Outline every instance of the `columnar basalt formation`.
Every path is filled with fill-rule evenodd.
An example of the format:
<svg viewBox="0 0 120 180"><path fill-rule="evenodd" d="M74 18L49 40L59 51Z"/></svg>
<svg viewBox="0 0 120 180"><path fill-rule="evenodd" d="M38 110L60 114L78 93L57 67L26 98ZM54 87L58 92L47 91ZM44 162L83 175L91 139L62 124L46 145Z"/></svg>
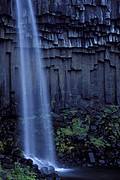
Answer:
<svg viewBox="0 0 120 180"><path fill-rule="evenodd" d="M40 0L34 0L34 6L36 13L39 30L40 44L40 48L42 48L43 56L45 64L46 72L49 88L50 97L55 106L56 111L60 108L75 106L85 106L99 104L120 104L120 51L119 47L120 43L120 0ZM4 87L7 100L8 98L8 89L18 91L16 83L18 82L17 74L19 70L18 63L18 44L16 44L16 27L14 19L14 1L12 1L11 10L6 10L5 15L3 10L0 10L1 14L0 16L1 20L0 23L1 27L0 40L1 51L0 62L0 77L1 81L0 85ZM3 1L7 3L11 1ZM11 68L7 67L11 64ZM0 4L2 4L1 0Z"/></svg>
<svg viewBox="0 0 120 180"><path fill-rule="evenodd" d="M14 10L13 12L14 6L14 1L0 0L0 108L4 107L5 106L9 103L11 96L11 92L13 89L13 83L15 87L15 81L17 81L16 77L17 69L16 62L17 64L16 51L16 25L14 15Z"/></svg>

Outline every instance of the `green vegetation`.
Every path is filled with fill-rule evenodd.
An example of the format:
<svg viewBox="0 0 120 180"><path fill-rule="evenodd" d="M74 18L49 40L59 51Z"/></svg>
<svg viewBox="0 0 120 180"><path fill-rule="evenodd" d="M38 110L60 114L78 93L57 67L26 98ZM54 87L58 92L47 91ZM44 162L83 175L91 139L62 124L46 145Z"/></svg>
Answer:
<svg viewBox="0 0 120 180"><path fill-rule="evenodd" d="M4 146L2 141L0 141L0 151L1 153L4 152Z"/></svg>
<svg viewBox="0 0 120 180"><path fill-rule="evenodd" d="M54 100L51 101L51 106L52 110L54 110L56 101Z"/></svg>
<svg viewBox="0 0 120 180"><path fill-rule="evenodd" d="M0 180L4 179L7 180L24 180L22 179L27 180L35 180L36 178L36 173L35 173L31 171L30 173L29 167L23 168L21 168L19 163L17 161L15 164L15 168L8 171L9 170L3 170L0 165Z"/></svg>
<svg viewBox="0 0 120 180"><path fill-rule="evenodd" d="M85 124L83 125L81 121L80 122L80 118L74 118L70 124L71 125L69 125L65 128L59 128L57 131L56 143L57 151L59 152L58 155L59 156L61 156L63 152L68 153L70 153L74 151L75 149L76 144L73 142L73 138L71 137L75 136L77 137L86 136L89 129L89 125ZM86 116L85 121L85 122L89 123L90 121L89 116Z"/></svg>
<svg viewBox="0 0 120 180"><path fill-rule="evenodd" d="M86 141L85 143L85 147L86 146L90 144L94 144L92 145L98 148L103 147L105 148L107 146L112 146L108 143L104 142L104 137L100 137L98 138L91 138L90 141Z"/></svg>
<svg viewBox="0 0 120 180"><path fill-rule="evenodd" d="M112 148L113 145L119 143L120 141L120 108L117 106L113 106L112 104L112 106L105 108L100 107L102 108L96 110L92 109L89 111L85 110L87 111L79 110L79 112L80 116L76 118L76 111L72 112L73 116L72 117L64 128L58 128L56 132L56 139L55 137L56 143L56 147L58 156L61 157L65 154L73 155L79 153L83 149L91 149L98 148L99 150L102 149ZM65 121L67 121L68 115L71 111L67 110L65 110L61 113L64 117ZM93 130L92 128L93 125Z"/></svg>

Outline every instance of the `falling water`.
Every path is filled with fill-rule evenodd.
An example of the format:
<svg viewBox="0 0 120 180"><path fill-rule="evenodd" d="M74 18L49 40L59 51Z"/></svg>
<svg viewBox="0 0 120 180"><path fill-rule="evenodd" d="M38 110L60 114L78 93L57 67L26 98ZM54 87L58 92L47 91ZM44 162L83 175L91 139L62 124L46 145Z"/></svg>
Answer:
<svg viewBox="0 0 120 180"><path fill-rule="evenodd" d="M16 0L17 13L19 41L19 45L20 49L19 60L21 86L20 90L21 90L22 111L22 115L24 120L24 152L27 157L31 157L34 161L42 160L45 162L49 162L53 165L55 165L55 156L52 133L52 128L51 119L49 115L50 110L48 104L48 93L46 83L41 55L40 46L40 40L38 37L38 33L35 16L34 14L32 0Z"/></svg>

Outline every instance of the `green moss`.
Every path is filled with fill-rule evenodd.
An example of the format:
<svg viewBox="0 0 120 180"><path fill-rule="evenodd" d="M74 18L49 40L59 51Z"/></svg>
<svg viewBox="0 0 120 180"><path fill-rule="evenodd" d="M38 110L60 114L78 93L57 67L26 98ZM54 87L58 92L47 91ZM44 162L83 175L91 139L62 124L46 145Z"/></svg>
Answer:
<svg viewBox="0 0 120 180"><path fill-rule="evenodd" d="M51 106L52 110L54 110L56 101L54 100L51 101Z"/></svg>
<svg viewBox="0 0 120 180"><path fill-rule="evenodd" d="M104 139L103 137L98 137L100 138L92 138L90 139L90 143L91 143L96 147L98 148L102 146L103 147L105 148L105 146L112 146L108 143L106 143L105 144Z"/></svg>
<svg viewBox="0 0 120 180"><path fill-rule="evenodd" d="M80 120L80 118L74 118L70 124L71 125L69 125L65 128L59 128L57 131L56 143L57 151L59 152L59 156L60 154L65 152L69 154L74 150L76 145L72 142L72 137L75 136L80 137L84 135L85 136L86 136L89 129L89 125L83 125ZM86 121L89 122L89 118L87 115Z"/></svg>
<svg viewBox="0 0 120 180"><path fill-rule="evenodd" d="M4 145L2 141L0 141L0 152L3 153L4 151Z"/></svg>
<svg viewBox="0 0 120 180"><path fill-rule="evenodd" d="M69 125L67 128L61 128L61 133L63 134L72 136L73 135L73 131L71 129Z"/></svg>
<svg viewBox="0 0 120 180"><path fill-rule="evenodd" d="M112 113L112 110L109 109L105 109L104 112L105 113L107 114Z"/></svg>
<svg viewBox="0 0 120 180"><path fill-rule="evenodd" d="M110 106L110 107L103 110L102 108L97 110L97 111L92 109L90 114L84 113L84 111L79 110L80 116L79 118L73 118L66 128L58 128L55 139L56 141L56 148L59 156L60 155L61 156L63 152L66 153L71 154L79 153L83 148L90 149L88 148L93 148L108 149L108 147L111 147L118 142L119 142L120 136L120 107L116 106ZM90 135L91 133L91 125L95 125L96 127L92 136ZM62 112L62 115L65 115L67 118L67 115L70 111L67 109ZM95 123L98 123L97 127ZM82 139L82 144L81 142Z"/></svg>
<svg viewBox="0 0 120 180"><path fill-rule="evenodd" d="M8 171L7 170L3 170L0 165L0 178L2 178L8 180L20 180L24 179L25 180L36 180L36 173L35 173L31 171L30 171L29 167L26 168L22 168L20 167L20 163L16 162L15 164L15 168Z"/></svg>

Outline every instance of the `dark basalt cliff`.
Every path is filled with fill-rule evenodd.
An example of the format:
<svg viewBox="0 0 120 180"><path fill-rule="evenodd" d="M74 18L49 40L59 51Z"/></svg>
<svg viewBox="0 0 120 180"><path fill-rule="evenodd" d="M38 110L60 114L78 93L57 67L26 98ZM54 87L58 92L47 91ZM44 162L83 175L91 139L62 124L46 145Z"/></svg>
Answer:
<svg viewBox="0 0 120 180"><path fill-rule="evenodd" d="M45 66L51 101L54 103L56 112L60 108L75 106L83 106L99 104L120 104L120 26L120 0L34 0L34 6L37 18L37 21L39 29L40 45L42 49ZM19 68L18 62L19 48L16 36L17 28L16 29L15 0L0 0L0 85L1 107L9 100L10 92L15 91L17 95L19 91L18 81L19 82L18 76Z"/></svg>

